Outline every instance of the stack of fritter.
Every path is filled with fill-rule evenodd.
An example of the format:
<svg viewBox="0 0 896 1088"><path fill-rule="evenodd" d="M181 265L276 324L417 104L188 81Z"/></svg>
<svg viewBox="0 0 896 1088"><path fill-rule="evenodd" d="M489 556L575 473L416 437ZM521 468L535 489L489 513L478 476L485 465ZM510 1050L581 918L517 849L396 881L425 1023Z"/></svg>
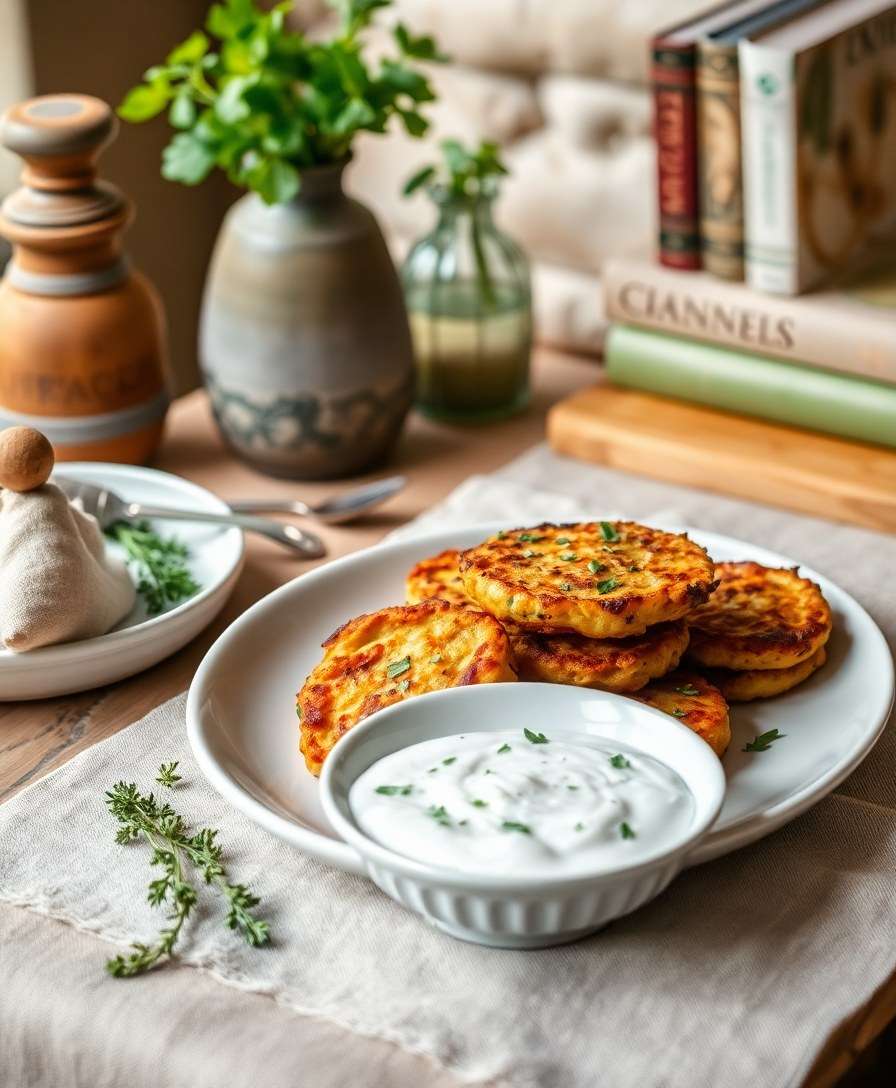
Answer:
<svg viewBox="0 0 896 1088"><path fill-rule="evenodd" d="M687 537L624 521L602 521L507 530L466 551L449 550L420 562L407 575L407 603L350 620L324 643L325 656L310 674L298 696L302 750L311 773L318 774L325 756L343 733L375 710L416 694L454 686L522 679L583 686L629 695L672 715L699 734L721 757L731 740L727 703L777 695L803 681L824 663L832 616L819 588L793 571L768 568L755 563L713 563L705 550Z"/></svg>

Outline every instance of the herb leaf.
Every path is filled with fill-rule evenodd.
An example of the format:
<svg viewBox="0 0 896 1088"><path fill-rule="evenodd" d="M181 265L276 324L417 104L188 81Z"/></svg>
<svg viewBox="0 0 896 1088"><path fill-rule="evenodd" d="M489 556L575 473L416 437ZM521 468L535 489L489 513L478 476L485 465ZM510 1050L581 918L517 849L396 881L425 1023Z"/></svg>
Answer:
<svg viewBox="0 0 896 1088"><path fill-rule="evenodd" d="M433 818L440 826L451 827L451 820L444 806L432 806L427 810L427 814Z"/></svg>
<svg viewBox="0 0 896 1088"><path fill-rule="evenodd" d="M548 738L542 733L537 733L525 727L523 731L525 737L530 743L537 744L545 744L549 743Z"/></svg>
<svg viewBox="0 0 896 1088"><path fill-rule="evenodd" d="M596 588L601 595L607 594L617 588L620 584L619 580L615 577L611 577L599 582Z"/></svg>
<svg viewBox="0 0 896 1088"><path fill-rule="evenodd" d="M511 747L508 743L503 743L497 750L497 754L503 754L507 752L511 751Z"/></svg>
<svg viewBox="0 0 896 1088"><path fill-rule="evenodd" d="M607 542L617 541L619 539L619 535L612 523L605 521L601 521L600 526L603 538Z"/></svg>
<svg viewBox="0 0 896 1088"><path fill-rule="evenodd" d="M687 711L679 707L675 707L671 712L672 716L677 718L681 718L686 717Z"/></svg>
<svg viewBox="0 0 896 1088"><path fill-rule="evenodd" d="M606 569L605 565L594 559L591 559L588 564L589 573L596 574Z"/></svg>
<svg viewBox="0 0 896 1088"><path fill-rule="evenodd" d="M135 784L121 781L105 794L106 806L119 825L114 840L122 846L142 838L153 848L151 864L162 868L162 876L150 882L147 900L154 906L166 905L168 925L162 929L155 944L133 943L130 955L117 955L106 962L106 971L114 977L132 977L149 970L160 961L171 956L185 922L199 899L195 887L186 877L187 864L192 865L204 881L222 894L229 908L224 922L254 948L269 940L269 924L251 914L259 901L244 884L230 884L222 860L222 849L218 843L216 829L203 828L191 835L184 819L168 803L159 801L152 793L142 795ZM181 779L175 773L177 762L160 765L156 780L168 786Z"/></svg>
<svg viewBox="0 0 896 1088"><path fill-rule="evenodd" d="M576 553L571 552L567 552L560 555L560 560L567 562L575 561L578 557Z"/></svg>
<svg viewBox="0 0 896 1088"><path fill-rule="evenodd" d="M412 790L412 785L382 785L375 789L375 793L386 796L407 796L411 794Z"/></svg>
<svg viewBox="0 0 896 1088"><path fill-rule="evenodd" d="M674 688L675 692L686 695L691 696L699 695L699 691L693 684L686 684Z"/></svg>
<svg viewBox="0 0 896 1088"><path fill-rule="evenodd" d="M155 533L147 521L131 522L119 521L106 528L106 534L123 548L127 562L137 577L137 590L144 601L149 616L158 615L167 608L197 593L200 588L188 568L189 549L176 538L164 538Z"/></svg>
<svg viewBox="0 0 896 1088"><path fill-rule="evenodd" d="M619 828L622 839L635 839L636 834L627 822L622 822Z"/></svg>
<svg viewBox="0 0 896 1088"><path fill-rule="evenodd" d="M386 674L388 678L393 679L399 676L410 669L411 665L410 656L406 656L402 659L391 663L386 667Z"/></svg>
<svg viewBox="0 0 896 1088"><path fill-rule="evenodd" d="M620 753L612 756L609 760L610 764L615 768L620 769L626 769L631 767L630 761L623 755Z"/></svg>
<svg viewBox="0 0 896 1088"><path fill-rule="evenodd" d="M786 736L786 734L781 733L775 728L757 736L757 737L747 743L742 750L746 752L760 752L768 750L774 742Z"/></svg>
<svg viewBox="0 0 896 1088"><path fill-rule="evenodd" d="M176 783L182 781L182 776L175 773L180 761L173 761L173 762L161 764L156 778L156 782L169 788L173 788Z"/></svg>
<svg viewBox="0 0 896 1088"><path fill-rule="evenodd" d="M452 764L457 761L457 756L452 756L442 759L442 764L447 766Z"/></svg>
<svg viewBox="0 0 896 1088"><path fill-rule="evenodd" d="M527 825L523 823L515 821L503 821L501 826L502 830L511 831L515 831L526 834L531 834L531 828Z"/></svg>

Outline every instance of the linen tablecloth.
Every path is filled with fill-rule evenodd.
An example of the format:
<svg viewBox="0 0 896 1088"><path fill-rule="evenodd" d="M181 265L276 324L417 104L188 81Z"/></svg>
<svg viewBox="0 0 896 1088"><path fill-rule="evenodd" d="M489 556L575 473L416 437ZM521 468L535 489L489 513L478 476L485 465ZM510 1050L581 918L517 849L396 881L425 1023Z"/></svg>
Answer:
<svg viewBox="0 0 896 1088"><path fill-rule="evenodd" d="M147 853L141 846L115 847L101 791L120 777L149 788L158 762L180 758L187 782L173 798L193 822L219 825L233 872L261 894L276 935L270 949L244 949L220 925L219 907L206 901L183 941L181 961L245 992L245 1016L202 1024L187 970L160 971L153 978L91 985L91 1005L79 1011L93 1025L127 1015L127 987L150 987L196 1029L177 1034L153 1072L159 1086L221 1084L211 1073L219 1051L229 1054L228 1085L330 1084L323 1069L303 1077L303 1050L291 1051L290 1031L255 1033L258 993L272 996L283 1008L334 1022L431 1058L458 1078L532 1088L771 1086L798 1084L830 1031L896 969L896 789L893 736L889 728L862 767L807 815L760 843L683 875L660 899L587 941L564 948L524 953L488 950L451 941L387 899L365 881L328 870L266 835L224 804L202 780L183 740L183 701L179 698L61 769L0 808L0 898L118 941L152 937L161 919L142 900L148 876ZM735 535L796 557L841 582L872 612L893 646L896 631L896 588L886 576L893 563L893 538L645 481L561 459L539 447L490 478L469 482L424 521L530 520L618 510L632 517L660 516ZM154 1039L133 1031L85 1032L91 1046L73 1056L71 1084L152 1084ZM0 1003L17 1002L15 1015L4 1013L0 1061L19 1073L41 1062L41 993L29 992L18 969ZM417 1068L411 1083L434 1084L447 1074ZM387 1077L365 1078L372 1067L357 1067L354 1083L393 1083ZM24 954L16 945L4 947L3 958ZM91 967L100 977L103 954Z"/></svg>

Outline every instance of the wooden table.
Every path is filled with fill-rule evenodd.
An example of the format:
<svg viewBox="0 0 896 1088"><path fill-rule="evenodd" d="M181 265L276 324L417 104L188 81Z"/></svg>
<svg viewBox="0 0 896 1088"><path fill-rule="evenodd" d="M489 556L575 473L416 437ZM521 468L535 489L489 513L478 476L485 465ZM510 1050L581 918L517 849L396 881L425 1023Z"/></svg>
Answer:
<svg viewBox="0 0 896 1088"><path fill-rule="evenodd" d="M251 535L247 539L246 563L232 598L214 624L179 653L145 673L105 688L56 699L0 705L0 802L95 742L111 735L186 688L207 647L230 622L256 600L308 567L270 543ZM352 526L315 528L326 541L330 558L370 545L447 494L459 482L473 473L491 471L543 438L545 412L561 397L596 380L594 362L543 349L536 355L533 405L524 415L485 427L452 428L413 415L391 463L366 479L398 471L408 475L408 487L379 512ZM166 437L155 466L203 484L223 497L283 495L314 499L345 485L287 483L263 477L235 460L224 448L213 423L204 394L197 391L181 399L172 408ZM865 1055L896 1015L896 978L891 978L872 999L830 1037L803 1088L830 1088L842 1076L856 1085L889 1084L885 1055L870 1062ZM862 1058L854 1079L847 1072ZM883 1045L890 1048L891 1028Z"/></svg>

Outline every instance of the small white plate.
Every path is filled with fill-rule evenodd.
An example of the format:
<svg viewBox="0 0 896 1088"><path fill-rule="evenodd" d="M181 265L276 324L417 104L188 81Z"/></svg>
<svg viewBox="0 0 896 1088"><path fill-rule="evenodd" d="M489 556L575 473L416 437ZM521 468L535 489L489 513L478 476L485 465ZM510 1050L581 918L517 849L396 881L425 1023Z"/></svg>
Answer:
<svg viewBox="0 0 896 1088"><path fill-rule="evenodd" d="M187 709L188 736L196 758L214 788L256 822L316 858L358 872L357 856L335 835L325 818L318 797L318 781L307 772L298 750L295 693L321 655L320 642L350 617L403 601L405 572L419 560L449 547L469 548L503 526L495 524L445 531L384 545L334 561L297 578L254 605L223 633L205 656L190 688ZM723 762L727 780L726 799L717 822L688 862L703 862L759 839L805 811L844 779L868 753L883 728L893 702L893 661L881 631L860 605L842 589L807 567L800 571L820 584L833 611L834 625L826 665L806 683L784 696L731 708L733 740ZM797 566L793 559L720 535L690 529L690 535L717 560L752 560L775 567ZM763 753L742 752L745 742L774 727L787 736Z"/></svg>
<svg viewBox="0 0 896 1088"><path fill-rule="evenodd" d="M162 536L175 536L189 547L189 568L200 589L197 594L156 616L148 617L140 596L133 610L113 631L98 637L17 654L0 648L0 701L46 698L80 691L111 683L149 668L185 645L213 620L227 600L239 575L243 559L243 538L240 529L194 523L157 521L151 524ZM75 462L58 465L59 475L107 487L128 500L221 513L229 512L226 504L204 488L173 475L149 468L107 463ZM122 554L117 544L109 543L110 550Z"/></svg>

